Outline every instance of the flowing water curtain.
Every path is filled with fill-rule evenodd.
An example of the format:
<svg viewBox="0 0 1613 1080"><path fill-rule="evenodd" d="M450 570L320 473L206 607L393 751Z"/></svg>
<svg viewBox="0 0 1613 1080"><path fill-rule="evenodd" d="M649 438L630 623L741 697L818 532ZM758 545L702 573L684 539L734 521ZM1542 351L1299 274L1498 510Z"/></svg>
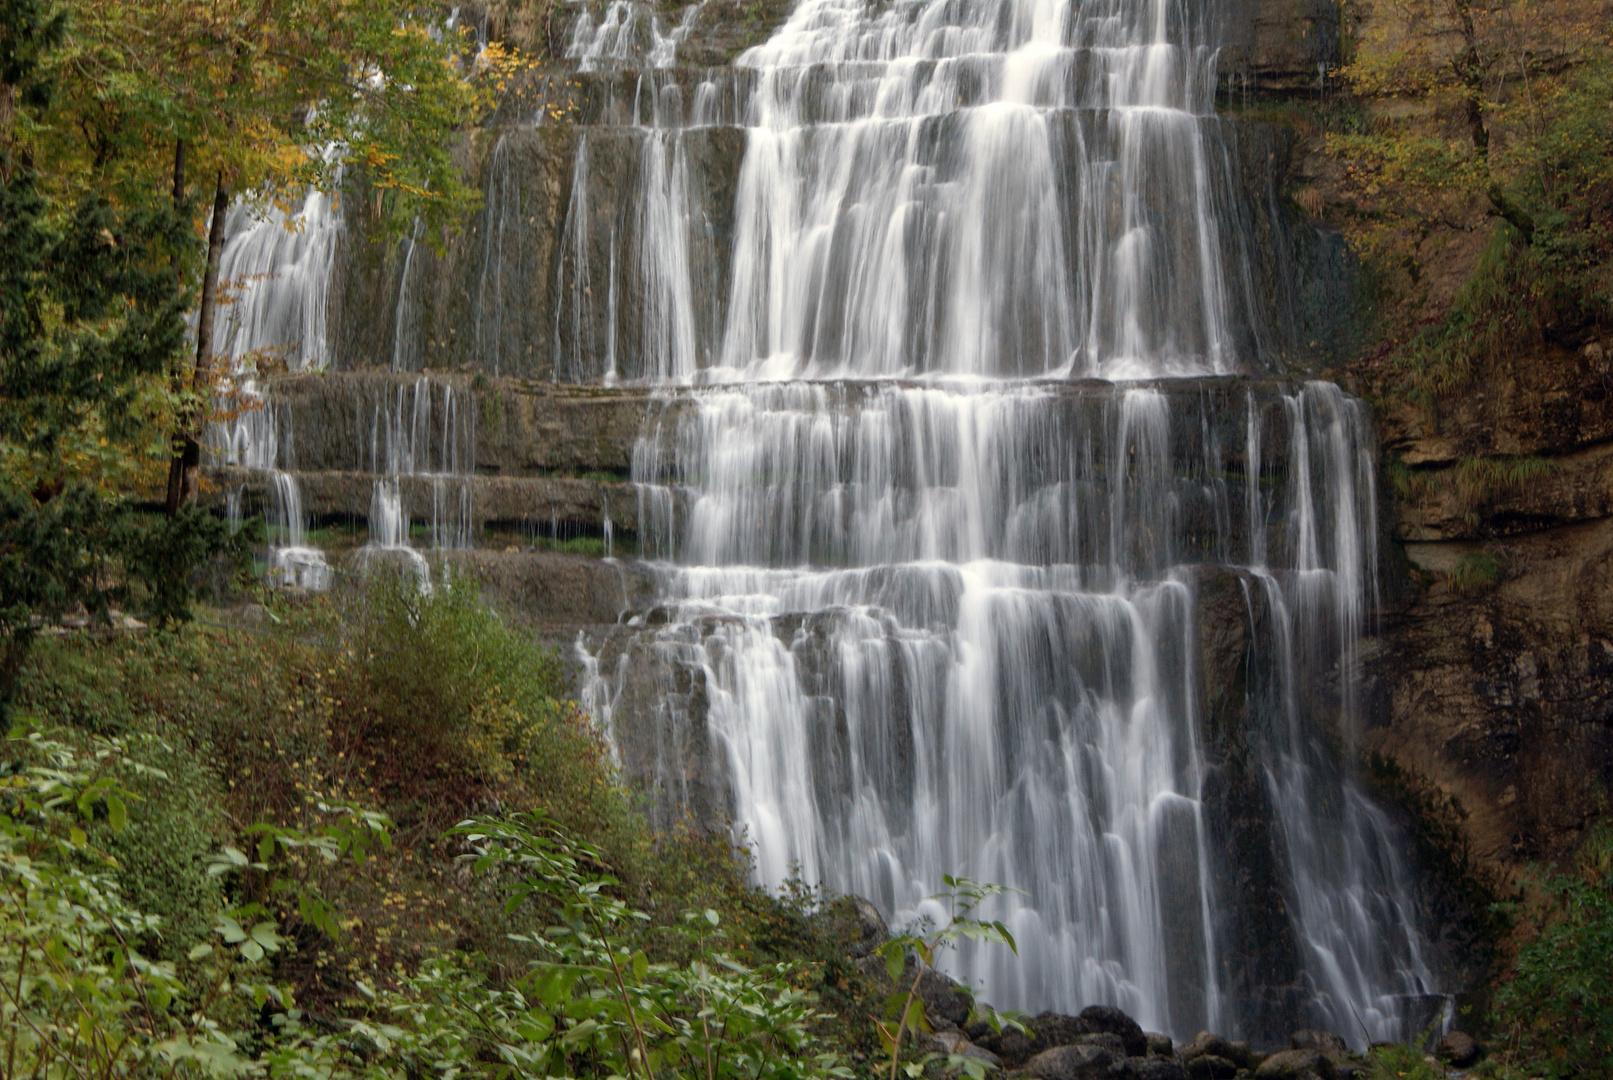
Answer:
<svg viewBox="0 0 1613 1080"><path fill-rule="evenodd" d="M226 223L227 241L220 258L220 282L227 299L215 328L215 351L232 370L261 359L293 371L324 368L330 355L327 327L329 284L343 222L336 195L310 190L295 212L238 202L230 207Z"/></svg>
<svg viewBox="0 0 1613 1080"><path fill-rule="evenodd" d="M429 547L436 549L461 549L473 546L480 523L475 515L473 486L477 413L475 393L454 381L423 376L413 380L396 382L390 393L380 393L368 402L368 447L360 467L374 476L370 521L370 547L412 553L411 527L415 516L429 515Z"/></svg>
<svg viewBox="0 0 1613 1080"><path fill-rule="evenodd" d="M931 371L1004 375L1056 372L1131 377L1230 371L1251 365L1261 319L1245 280L1228 278L1224 234L1239 223L1229 128L1213 117L1214 57L1202 10L1157 2L1127 6L980 2L954 7L895 3L872 15L854 0L809 0L771 40L739 58L759 73L738 189L736 251L723 363L731 369L769 375L880 375Z"/></svg>
<svg viewBox="0 0 1613 1080"><path fill-rule="evenodd" d="M641 665L659 651L663 671L698 668L710 704L704 721L720 748L734 819L755 846L761 880L782 881L792 868L910 915L938 874L961 870L1024 889L1002 912L1018 932L1046 946L1013 964L964 951L956 969L1002 1006L1114 1001L1155 1027L1182 1033L1237 1021L1218 975L1216 898L1201 793L1195 610L1192 563L1246 565L1281 616L1256 653L1276 689L1259 697L1252 723L1292 878L1286 883L1320 1022L1345 1032L1342 1018L1358 1012L1372 1039L1399 1034L1419 995L1434 990L1394 827L1340 774L1326 740L1353 720L1348 684L1375 574L1370 429L1363 406L1323 383L1284 392L1062 389L1006 384L960 388L794 383L729 386L685 396L645 432L635 459L646 548L678 559L663 571L678 613L641 645ZM675 800L688 784L684 762L673 758L658 785ZM590 694L620 692L621 670L601 673ZM1341 692L1307 701L1299 689L1329 683ZM1276 467L1287 481L1267 492L1261 476Z"/></svg>
<svg viewBox="0 0 1613 1080"><path fill-rule="evenodd" d="M225 373L217 404L225 419L209 425L206 440L212 461L267 472L270 497L265 508L271 533L267 573L277 583L322 591L330 586L331 572L322 551L306 543L307 520L296 475L290 422L269 401L258 375L265 369L321 370L329 361L327 316L329 285L343 223L335 195L309 190L295 214L278 206L258 207L240 200L230 207L226 221L227 242L220 256L221 292L225 300L214 330L214 350Z"/></svg>

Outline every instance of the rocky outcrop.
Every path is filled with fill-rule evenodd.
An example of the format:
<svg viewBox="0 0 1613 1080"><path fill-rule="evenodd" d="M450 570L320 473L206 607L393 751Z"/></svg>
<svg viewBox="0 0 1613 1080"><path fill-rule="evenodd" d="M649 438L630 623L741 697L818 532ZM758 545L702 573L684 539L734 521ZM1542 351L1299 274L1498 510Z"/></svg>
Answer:
<svg viewBox="0 0 1613 1080"><path fill-rule="evenodd" d="M1376 674L1367 750L1388 756L1402 769L1422 805L1440 810L1465 847L1472 869L1492 885L1505 886L1526 862L1561 859L1575 848L1587 825L1604 811L1599 795L1613 780L1613 448L1613 386L1601 342L1589 342L1578 350L1543 348L1507 357L1432 408L1396 403L1381 409L1382 438L1394 507L1386 517L1391 542L1405 555L1400 589L1390 594L1383 631L1366 665Z"/></svg>
<svg viewBox="0 0 1613 1080"><path fill-rule="evenodd" d="M1219 62L1222 74L1233 76L1227 89L1234 94L1245 91L1313 94L1323 89L1327 75L1342 63L1342 7L1332 0L1249 0L1228 6L1227 35L1230 43Z"/></svg>
<svg viewBox="0 0 1613 1080"><path fill-rule="evenodd" d="M439 477L405 474L394 479L404 506L429 519L435 502L468 500L472 532L478 536L486 527L557 531L556 523L566 523L566 535L613 536L613 554L636 555L637 495L631 484L562 477ZM371 514L377 474L366 472L293 472L286 474L299 485L304 512L317 521L364 521ZM243 513L272 513L276 495L274 477L261 471L230 467L213 467L206 472L217 496L237 494Z"/></svg>

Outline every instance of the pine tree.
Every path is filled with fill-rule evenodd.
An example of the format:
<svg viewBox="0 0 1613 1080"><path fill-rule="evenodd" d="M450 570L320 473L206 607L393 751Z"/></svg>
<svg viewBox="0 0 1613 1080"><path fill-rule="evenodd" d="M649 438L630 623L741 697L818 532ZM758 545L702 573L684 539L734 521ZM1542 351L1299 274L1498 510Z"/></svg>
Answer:
<svg viewBox="0 0 1613 1080"><path fill-rule="evenodd" d="M64 207L46 193L19 127L46 123L53 98L47 61L63 40L64 20L36 0L0 0L0 98L7 106L0 144L0 433L0 708L6 702L40 621L80 602L104 617L110 603L126 595L134 578L146 585L152 613L160 618L183 617L189 567L225 543L223 523L196 509L167 520L143 513L130 492L130 472L164 414L165 388L187 346L190 292L176 268L186 248L195 246L187 206L159 198L117 206L105 197L88 193Z"/></svg>

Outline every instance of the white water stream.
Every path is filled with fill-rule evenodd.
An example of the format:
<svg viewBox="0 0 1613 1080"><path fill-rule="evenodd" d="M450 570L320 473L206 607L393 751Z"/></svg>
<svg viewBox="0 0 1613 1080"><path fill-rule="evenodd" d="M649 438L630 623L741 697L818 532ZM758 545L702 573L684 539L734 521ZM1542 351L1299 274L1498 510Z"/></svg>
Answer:
<svg viewBox="0 0 1613 1080"><path fill-rule="evenodd" d="M1395 827L1340 770L1334 747L1354 745L1358 641L1375 602L1376 499L1370 417L1331 384L1265 384L1244 394L1170 389L1170 379L1260 370L1259 334L1237 335L1252 295L1231 199L1235 144L1212 113L1216 52L1206 11L1169 0L802 0L779 32L738 60L756 71L738 182L726 318L715 350L696 345L682 132L645 131L637 218L645 375L668 389L642 435L634 466L645 555L661 561L668 614L647 622L613 669L589 648L586 699L607 727L646 655L704 685L704 717L660 705L661 724L705 722L736 831L752 846L759 880L778 885L791 875L869 897L897 922L917 916L947 873L1020 889L996 909L1022 942L1021 953L963 948L948 967L1000 1007L1071 1010L1105 1001L1174 1036L1240 1028L1248 1009L1229 982L1226 839L1209 828L1196 604L1204 573L1234 576L1250 622L1245 736L1273 823L1271 856L1302 967L1292 1019L1328 1027L1355 1043L1417 1034L1436 989ZM582 297L588 266L578 264L571 319L608 302L606 380L617 376L615 295ZM674 801L689 789L690 763L661 756L658 789ZM589 174L583 142L566 227L584 229ZM1065 379L1152 380L1115 387Z"/></svg>
<svg viewBox="0 0 1613 1080"><path fill-rule="evenodd" d="M695 211L716 144L691 142L677 83L643 77L632 101L633 189L594 188L592 162L620 165L625 125L578 132L549 341L501 343L521 304L521 178L502 136L490 156L488 206L467 334L494 374L536 347L551 349L557 379L648 382L659 390L634 455L640 544L662 574L663 607L625 627L632 649L585 641L586 702L606 729L625 733L632 683L675 671L700 688L700 708L655 702L657 792L676 805L713 782L768 886L794 875L869 897L897 922L918 916L946 873L1017 888L993 913L1013 926L1022 953L964 948L947 965L999 1007L1069 1011L1104 1001L1173 1036L1314 1022L1356 1043L1418 1034L1440 990L1397 828L1340 766L1358 731L1359 642L1377 601L1375 451L1366 407L1327 383L1227 378L1281 367L1265 340L1240 206L1237 132L1213 114L1217 20L1201 5L1167 0L802 0L781 30L738 60L745 73L694 88L688 120L744 124L726 266L712 267L719 229ZM434 545L469 544L475 401L423 379L355 409L375 484L369 531L378 549L409 549L407 494L429 477ZM329 258L312 228L302 240L232 238L243 276L276 282L237 302L251 347L295 339L306 362L324 357ZM694 15L669 34L647 10L620 0L574 25L568 51L585 71L670 66ZM1266 818L1261 866L1242 864L1226 818L1226 768L1239 753ZM1251 916L1290 943L1295 964L1254 978L1228 944ZM411 241L394 321L393 367L414 367L403 330L421 303ZM1206 640L1241 627L1236 672L1206 669ZM1273 879L1272 910L1252 911L1233 885L1248 873ZM709 752L714 776L669 750L693 730ZM1207 715L1210 683L1233 688L1229 715Z"/></svg>

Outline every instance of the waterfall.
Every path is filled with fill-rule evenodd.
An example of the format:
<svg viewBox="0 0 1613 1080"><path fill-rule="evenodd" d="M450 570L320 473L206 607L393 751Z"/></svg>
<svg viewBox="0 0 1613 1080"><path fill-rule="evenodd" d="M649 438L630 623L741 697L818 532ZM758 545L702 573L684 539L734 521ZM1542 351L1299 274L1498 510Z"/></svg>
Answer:
<svg viewBox="0 0 1613 1080"><path fill-rule="evenodd" d="M215 321L214 350L218 365L227 371L216 400L226 419L209 425L207 440L214 462L269 472L272 494L267 517L271 535L268 576L272 583L322 591L330 587L331 573L323 551L306 543L307 521L294 468L290 427L266 398L257 374L265 369L318 370L328 363L327 296L342 220L331 195L310 190L295 214L275 205L261 209L243 201L231 205L225 220L226 244L220 256L220 307Z"/></svg>
<svg viewBox="0 0 1613 1080"><path fill-rule="evenodd" d="M474 473L476 410L474 397L457 389L452 382L436 382L424 376L408 383L399 383L390 396L370 402L368 458L362 465L374 478L369 520L369 551L401 553L425 582L429 577L424 559L412 544L411 532L414 510L408 503L405 488L411 478L422 479L429 506L428 537L434 549L462 549L472 546L476 527L470 478Z"/></svg>
<svg viewBox="0 0 1613 1080"><path fill-rule="evenodd" d="M661 584L656 606L578 636L582 703L609 734L624 772L651 788L657 824L689 814L732 821L766 887L799 877L867 897L898 924L921 916L945 873L1011 886L987 911L1013 928L1021 953L964 946L944 965L998 1007L1068 1011L1107 1002L1182 1040L1206 1027L1270 1044L1298 1026L1324 1026L1355 1044L1419 1035L1447 1003L1399 825L1351 775L1363 722L1360 642L1377 608L1375 445L1368 409L1332 385L1291 373L1295 281L1272 271L1285 227L1257 172L1270 142L1213 110L1221 14L1204 0L800 0L785 24L724 73L671 68L700 8L670 32L634 0L614 0L575 18L566 50L583 72L560 88L579 123L566 176L529 183L535 156L518 124L493 142L470 270L444 311L467 313L473 362L495 374L541 370L563 383L642 385L651 401L632 456L638 546ZM373 476L367 555L396 552L425 573L410 525L427 521L434 548L474 544L475 397L459 382L421 377L355 403L361 470ZM336 217L310 201L305 231L231 236L231 274L278 283L242 296L230 356L295 339L299 367L327 358L322 302ZM428 363L417 328L448 271L409 240L386 359L398 370ZM277 503L288 548L304 516L289 484ZM287 439L260 467L291 468Z"/></svg>
<svg viewBox="0 0 1613 1080"><path fill-rule="evenodd" d="M343 222L332 195L311 190L294 213L273 205L265 208L238 201L230 207L226 219L226 244L220 257L220 309L214 335L215 354L237 371L244 365L284 367L296 371L323 368L328 363L327 308L328 286Z"/></svg>
<svg viewBox="0 0 1613 1080"><path fill-rule="evenodd" d="M266 398L260 385L251 378L234 376L228 397L234 414L209 426L210 455L215 462L267 472L270 480L266 518L269 531L268 580L273 584L322 591L330 588L331 572L323 551L307 544L306 520L299 486L293 473L294 445L289 424L282 411ZM239 527L240 490L228 499L232 526Z"/></svg>
<svg viewBox="0 0 1613 1080"><path fill-rule="evenodd" d="M1358 725L1358 643L1376 602L1374 441L1367 409L1329 384L1247 376L1283 368L1253 271L1236 127L1215 117L1216 19L1204 7L1150 0L801 0L784 26L737 61L752 74L719 331L706 343L693 210L706 179L683 147L699 132L638 114L637 219L598 216L592 157L615 134L600 125L578 140L553 341L557 378L638 378L661 388L634 455L642 550L661 574L663 606L580 642L586 704L667 814L703 806L730 818L768 886L795 876L866 896L898 923L917 917L945 873L1012 886L993 909L1023 943L1019 955L965 946L945 964L998 1007L1069 1010L1104 1001L1181 1040L1206 1027L1270 1039L1305 1023L1327 1027L1354 1043L1418 1035L1440 990L1396 825L1349 776ZM1273 968L1230 953L1248 909L1231 851L1252 848L1270 862ZM1206 668L1211 616L1243 627L1233 673ZM1228 811L1231 774L1255 776L1253 824ZM1241 603L1209 611L1204 591L1230 582ZM589 251L609 253L609 290L589 275ZM616 311L618 276L637 290L630 310ZM1209 681L1233 685L1209 713Z"/></svg>

